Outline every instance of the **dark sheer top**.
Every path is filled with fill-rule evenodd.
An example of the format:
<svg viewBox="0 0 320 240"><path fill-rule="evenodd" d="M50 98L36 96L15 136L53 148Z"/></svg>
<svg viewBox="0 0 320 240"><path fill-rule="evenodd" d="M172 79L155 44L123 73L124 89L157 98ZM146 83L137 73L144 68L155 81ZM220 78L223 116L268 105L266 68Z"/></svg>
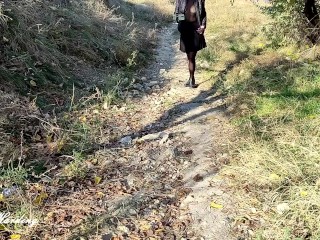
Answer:
<svg viewBox="0 0 320 240"><path fill-rule="evenodd" d="M185 15L186 21L191 22L195 22L197 19L197 13L196 2L193 0L187 0L186 6L186 10Z"/></svg>

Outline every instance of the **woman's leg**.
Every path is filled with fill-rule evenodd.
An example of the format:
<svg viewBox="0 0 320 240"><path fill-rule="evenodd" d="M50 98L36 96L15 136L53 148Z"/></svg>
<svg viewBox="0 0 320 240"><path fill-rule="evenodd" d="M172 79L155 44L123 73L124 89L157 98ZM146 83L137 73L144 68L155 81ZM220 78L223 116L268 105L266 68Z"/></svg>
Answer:
<svg viewBox="0 0 320 240"><path fill-rule="evenodd" d="M189 52L187 53L188 63L189 71L190 75L189 80L189 85L193 87L196 87L195 82L195 77L194 77L196 66L196 56L197 52L196 51L194 52Z"/></svg>

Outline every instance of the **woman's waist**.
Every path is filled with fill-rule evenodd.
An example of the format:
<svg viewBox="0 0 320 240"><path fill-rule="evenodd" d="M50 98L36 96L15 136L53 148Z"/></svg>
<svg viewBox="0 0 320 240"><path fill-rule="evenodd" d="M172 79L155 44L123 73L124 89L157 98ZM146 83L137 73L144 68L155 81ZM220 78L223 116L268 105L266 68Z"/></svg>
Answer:
<svg viewBox="0 0 320 240"><path fill-rule="evenodd" d="M201 27L200 26L197 20L189 19L185 19L183 22L187 25L191 27L197 28Z"/></svg>

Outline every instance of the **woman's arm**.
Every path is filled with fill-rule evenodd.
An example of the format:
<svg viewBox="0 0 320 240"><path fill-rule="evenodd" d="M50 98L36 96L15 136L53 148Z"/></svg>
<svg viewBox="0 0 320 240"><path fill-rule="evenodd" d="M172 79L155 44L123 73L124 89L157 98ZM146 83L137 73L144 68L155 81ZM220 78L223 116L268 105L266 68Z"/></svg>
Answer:
<svg viewBox="0 0 320 240"><path fill-rule="evenodd" d="M175 5L175 10L174 14L177 15L179 11L179 0L176 0Z"/></svg>
<svg viewBox="0 0 320 240"><path fill-rule="evenodd" d="M175 3L175 12L174 13L176 20L177 24L179 21L178 17L180 5L180 0L176 0Z"/></svg>
<svg viewBox="0 0 320 240"><path fill-rule="evenodd" d="M200 19L201 23L201 27L202 25L205 29L206 28L207 18L205 6L205 0L201 0L201 7L202 9Z"/></svg>

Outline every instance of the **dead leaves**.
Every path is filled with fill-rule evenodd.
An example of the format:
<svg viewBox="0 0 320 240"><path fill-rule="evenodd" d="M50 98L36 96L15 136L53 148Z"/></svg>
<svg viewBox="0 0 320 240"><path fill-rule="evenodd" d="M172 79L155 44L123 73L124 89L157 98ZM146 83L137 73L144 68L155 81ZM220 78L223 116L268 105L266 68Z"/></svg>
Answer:
<svg viewBox="0 0 320 240"><path fill-rule="evenodd" d="M38 205L42 205L44 201L44 200L48 198L48 194L46 192L42 192L35 198L34 203L34 204Z"/></svg>
<svg viewBox="0 0 320 240"><path fill-rule="evenodd" d="M203 181L204 178L202 178L204 177L199 174L197 174L197 175L193 177L193 179L195 182L199 182Z"/></svg>

